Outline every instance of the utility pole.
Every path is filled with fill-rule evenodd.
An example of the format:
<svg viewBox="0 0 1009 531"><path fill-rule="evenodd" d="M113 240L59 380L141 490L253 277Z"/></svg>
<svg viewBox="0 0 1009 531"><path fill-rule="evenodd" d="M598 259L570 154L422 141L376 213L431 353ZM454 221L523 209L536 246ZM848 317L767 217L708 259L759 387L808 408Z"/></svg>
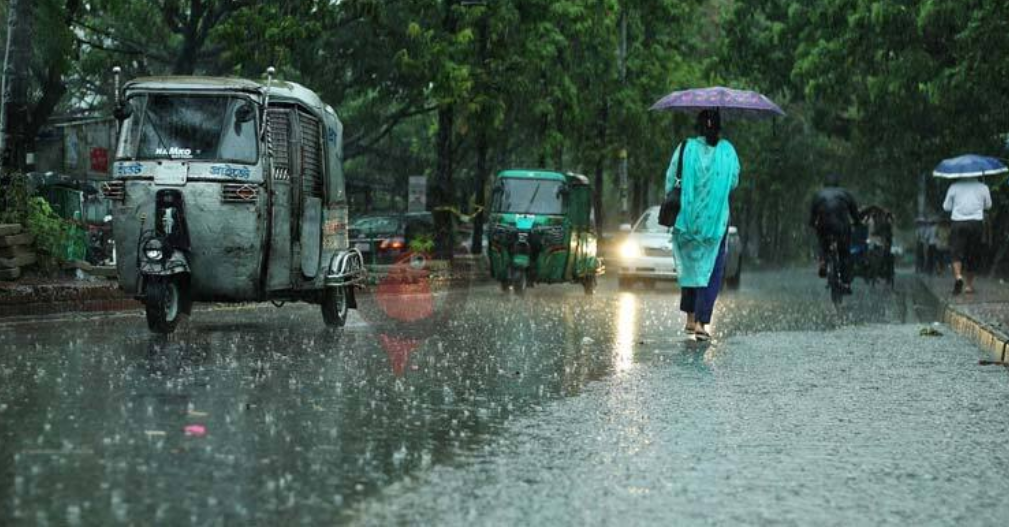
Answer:
<svg viewBox="0 0 1009 531"><path fill-rule="evenodd" d="M34 161L29 160L27 130L29 119L28 90L30 64L32 57L32 36L35 4L34 0L10 0L8 7L8 34L4 65L2 88L2 105L0 109L0 154L3 158L3 168L23 171Z"/></svg>
<svg viewBox="0 0 1009 531"><path fill-rule="evenodd" d="M626 130L621 130L621 142L623 145L619 152L619 165L618 170L622 222L630 222L629 213L628 194L628 151L626 145ZM621 9L619 25L620 25L620 41L618 55L618 59L619 77L621 88L626 86L627 35L627 9L625 4Z"/></svg>

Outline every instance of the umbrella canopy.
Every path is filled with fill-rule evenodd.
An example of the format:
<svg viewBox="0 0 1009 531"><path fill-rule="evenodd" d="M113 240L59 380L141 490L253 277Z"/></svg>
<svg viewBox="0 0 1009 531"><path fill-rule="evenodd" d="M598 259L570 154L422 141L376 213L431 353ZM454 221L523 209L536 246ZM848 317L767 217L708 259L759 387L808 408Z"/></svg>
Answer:
<svg viewBox="0 0 1009 531"><path fill-rule="evenodd" d="M1009 168L996 158L972 154L968 154L953 158L944 160L933 170L933 176L947 179L974 178L1000 174L1009 172Z"/></svg>
<svg viewBox="0 0 1009 531"><path fill-rule="evenodd" d="M725 115L747 118L754 118L778 116L786 115L775 103L765 96L754 91L740 90L717 86L708 88L690 89L674 92L664 97L651 106L650 110L667 110L693 112L698 112L707 109L717 108Z"/></svg>

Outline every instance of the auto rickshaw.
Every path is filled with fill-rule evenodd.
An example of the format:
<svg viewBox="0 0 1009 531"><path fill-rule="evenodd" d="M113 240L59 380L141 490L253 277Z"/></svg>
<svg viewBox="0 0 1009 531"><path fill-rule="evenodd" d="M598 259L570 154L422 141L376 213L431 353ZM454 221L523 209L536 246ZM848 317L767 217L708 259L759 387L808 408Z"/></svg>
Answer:
<svg viewBox="0 0 1009 531"><path fill-rule="evenodd" d="M342 167L342 125L334 110L310 90L294 83L274 81L271 67L266 84L240 79L204 77L143 77L127 83L120 92L116 69L116 117L121 125L112 179L102 188L113 204L113 227L120 287L144 303L149 329L160 334L174 331L182 314L189 314L193 302L302 301L320 305L326 326L343 326L350 308L356 308L355 289L366 280L361 254L348 246L348 211Z"/></svg>
<svg viewBox="0 0 1009 531"><path fill-rule="evenodd" d="M597 257L597 240L593 226L592 191L586 176L542 170L508 169L499 173L494 186L491 205L488 254L492 276L500 283L502 289L522 293L526 287L541 283L573 282L582 284L586 294L594 293L598 276L605 272L601 258Z"/></svg>
<svg viewBox="0 0 1009 531"><path fill-rule="evenodd" d="M885 282L892 288L895 281L895 261L892 251L892 226L894 218L892 213L876 205L872 205L859 212L861 223L853 229L852 234L851 259L855 276L863 278L868 284L875 285L878 279Z"/></svg>

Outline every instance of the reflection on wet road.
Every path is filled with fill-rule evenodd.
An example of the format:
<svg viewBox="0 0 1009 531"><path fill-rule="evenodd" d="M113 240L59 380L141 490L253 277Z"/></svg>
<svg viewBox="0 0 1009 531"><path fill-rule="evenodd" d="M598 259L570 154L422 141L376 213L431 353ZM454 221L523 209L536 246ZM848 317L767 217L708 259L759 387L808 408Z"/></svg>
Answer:
<svg viewBox="0 0 1009 531"><path fill-rule="evenodd" d="M958 337L918 337L914 309L910 281L901 282L897 293L860 290L840 314L830 306L819 280L805 272L748 274L743 290L726 295L716 314L716 342L704 349L684 339L674 288L620 293L608 285L591 298L576 287L537 287L521 298L481 285L440 304L452 309L429 335L424 322L364 322L357 317L340 333L325 330L314 306L201 311L169 340L149 336L139 315L0 325L0 522L20 524L228 524L441 523L479 524L580 523L791 523L918 522L916 513L935 523L983 523L1009 519L1008 510L975 499L969 513L963 489L980 492L1007 488L1006 460L984 450L1006 434L992 396L1006 394L1006 374L977 368L975 350ZM870 506L891 496L889 506ZM818 520L802 507L815 507Z"/></svg>

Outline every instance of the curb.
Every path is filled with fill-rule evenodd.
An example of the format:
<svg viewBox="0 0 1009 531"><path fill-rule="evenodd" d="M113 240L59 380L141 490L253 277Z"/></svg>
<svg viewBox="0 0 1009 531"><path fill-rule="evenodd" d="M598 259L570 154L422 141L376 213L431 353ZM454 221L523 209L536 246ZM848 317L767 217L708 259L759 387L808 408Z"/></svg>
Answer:
<svg viewBox="0 0 1009 531"><path fill-rule="evenodd" d="M0 319L14 318L76 312L111 312L138 309L141 305L110 282L77 285L59 284L24 285L10 284L0 287Z"/></svg>
<svg viewBox="0 0 1009 531"><path fill-rule="evenodd" d="M958 334L971 340L991 357L990 361L1005 363L1009 360L1009 337L952 305L933 291L921 278L916 276L919 283L924 291L932 297L941 314L941 320Z"/></svg>
<svg viewBox="0 0 1009 531"><path fill-rule="evenodd" d="M102 283L91 285L70 285L60 284L29 286L8 285L0 287L0 323L76 313L116 313L143 310L143 304L111 284ZM466 286L474 286L488 283L490 279L482 270L473 270L469 274L455 275L440 275L429 279L431 287L449 289ZM370 282L363 295L374 290L377 283L377 277ZM223 303L231 306L267 304L248 302L246 303Z"/></svg>

